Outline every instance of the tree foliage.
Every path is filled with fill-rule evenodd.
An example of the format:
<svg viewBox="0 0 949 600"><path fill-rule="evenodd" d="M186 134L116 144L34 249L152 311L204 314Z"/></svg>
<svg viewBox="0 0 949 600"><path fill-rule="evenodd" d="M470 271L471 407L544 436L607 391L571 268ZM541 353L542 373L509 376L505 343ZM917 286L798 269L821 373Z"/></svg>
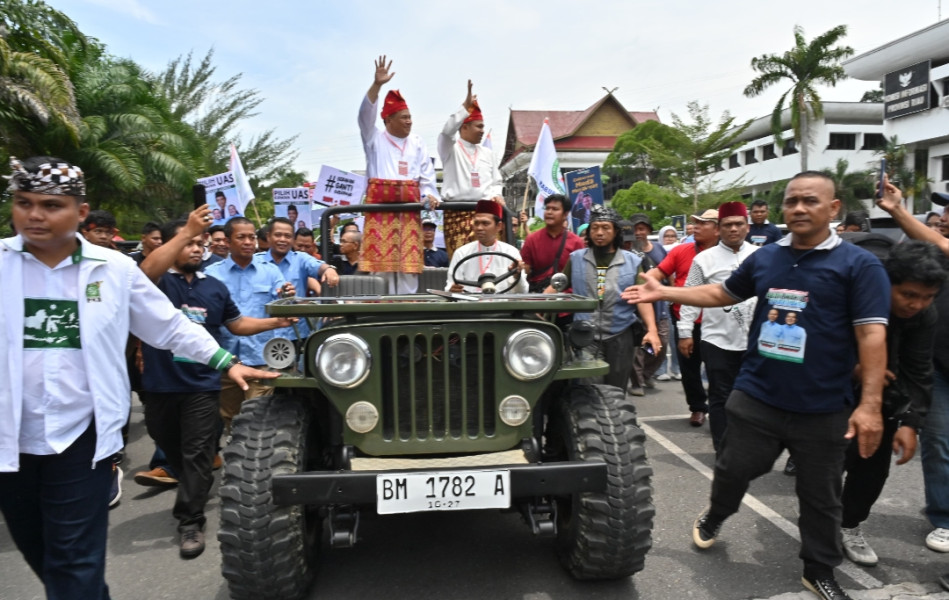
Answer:
<svg viewBox="0 0 949 600"><path fill-rule="evenodd" d="M876 186L874 172L870 170L849 171L849 162L844 159L838 159L834 169L826 169L822 171L834 180L837 192L837 198L841 200L842 208L840 217L851 211L866 210L865 200L872 200Z"/></svg>
<svg viewBox="0 0 949 600"><path fill-rule="evenodd" d="M742 182L734 182L727 190L715 185L715 173L720 170L723 162L727 160L739 143L738 139L750 125L751 121L735 126L735 119L726 110L716 126L709 117L709 107L692 100L687 105L690 121L686 122L673 112L672 116L673 124L684 136L684 142L676 152L679 162L674 169L673 182L680 191L687 193L692 197L693 210L698 212L701 197L705 195L706 203L714 199L733 196L732 191L741 186Z"/></svg>
<svg viewBox="0 0 949 600"><path fill-rule="evenodd" d="M930 205L928 198L931 193L930 185L933 181L927 178L925 170L909 166L911 156L908 152L906 146L900 143L896 135L886 139L885 147L876 154L886 159L886 168L889 181L901 189L905 198L912 198L914 206L913 212L919 213L928 210ZM915 155L911 158L915 161Z"/></svg>
<svg viewBox="0 0 949 600"><path fill-rule="evenodd" d="M73 85L68 73L70 62L65 49L71 45L85 48L90 44L70 19L42 2L15 0L0 0L0 158L5 164L10 155L26 156L36 154L33 141L47 126L59 125L67 135L69 144L78 145L80 116L76 104Z"/></svg>
<svg viewBox="0 0 949 600"><path fill-rule="evenodd" d="M673 113L671 126L655 122L647 122L619 136L613 150L604 163L604 171L612 182L623 182L612 197L613 207L622 207L629 212L647 212L660 221L668 215L688 214L722 202L721 198L737 198L741 180L722 190L716 178L716 174L738 143L738 138L750 123L735 125L735 119L725 112L717 124L710 118L708 106L694 101L688 103L688 121Z"/></svg>
<svg viewBox="0 0 949 600"><path fill-rule="evenodd" d="M216 82L211 52L196 65L189 55L171 62L166 72L157 76L146 72L132 60L111 57L103 44L83 34L75 22L41 0L0 0L0 169L5 171L9 156L53 155L84 167L89 201L94 206L115 212L123 231L135 231L144 220L166 219L191 209L190 189L197 177L226 171L229 157L228 144L235 142L254 186L286 174L296 154L292 148L296 138L280 139L272 129L242 142L241 131L262 101L258 91L239 89L240 75Z"/></svg>
<svg viewBox="0 0 949 600"><path fill-rule="evenodd" d="M747 97L756 97L773 86L786 81L791 82L791 87L782 93L772 113L771 124L777 146L783 146L781 121L782 113L787 106L790 110L791 126L794 138L800 149L802 171L807 170L808 154L810 142L809 121L823 117L823 105L816 88L819 84L833 86L846 77L841 61L855 53L850 46L836 46L847 33L847 25L839 25L809 41L805 40L803 27L795 26L794 31L795 46L782 54L767 54L751 59L751 68L759 74L743 91Z"/></svg>
<svg viewBox="0 0 949 600"><path fill-rule="evenodd" d="M297 155L293 147L297 137L279 139L272 128L243 142L238 126L257 115L256 109L264 100L257 89L240 89L241 73L221 81L215 80L216 68L212 62L213 48L199 61L195 62L192 53L173 59L164 71L151 76L159 93L168 103L173 116L190 124L205 144L205 152L201 166L208 175L226 170L229 160L229 144L235 143L246 171L250 176L263 181L273 180L290 168Z"/></svg>

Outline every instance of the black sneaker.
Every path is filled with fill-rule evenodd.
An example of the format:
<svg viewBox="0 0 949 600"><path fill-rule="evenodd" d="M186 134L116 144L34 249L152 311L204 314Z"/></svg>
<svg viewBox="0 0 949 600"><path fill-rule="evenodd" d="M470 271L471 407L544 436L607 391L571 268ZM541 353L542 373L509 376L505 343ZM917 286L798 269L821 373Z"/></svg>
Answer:
<svg viewBox="0 0 949 600"><path fill-rule="evenodd" d="M832 575L811 578L805 575L802 578L802 582L806 589L812 592L820 598L824 600L853 600L850 596L846 594Z"/></svg>
<svg viewBox="0 0 949 600"><path fill-rule="evenodd" d="M792 476L796 476L797 472L797 468L795 462L794 464L793 458L789 456L785 465L783 472L785 475Z"/></svg>
<svg viewBox="0 0 949 600"><path fill-rule="evenodd" d="M710 547L714 544L722 523L722 521L717 521L710 518L706 509L694 523L692 533L693 541L696 546L701 549L706 549Z"/></svg>

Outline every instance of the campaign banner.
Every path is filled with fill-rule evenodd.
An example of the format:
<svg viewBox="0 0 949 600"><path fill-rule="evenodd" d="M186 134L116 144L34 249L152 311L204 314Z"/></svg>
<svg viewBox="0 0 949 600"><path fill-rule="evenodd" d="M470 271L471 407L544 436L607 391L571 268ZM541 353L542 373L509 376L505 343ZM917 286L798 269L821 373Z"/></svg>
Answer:
<svg viewBox="0 0 949 600"><path fill-rule="evenodd" d="M274 205L274 216L288 218L293 224L294 230L303 228L312 229L314 221L311 208L312 190L305 187L295 188L274 188L272 193Z"/></svg>
<svg viewBox="0 0 949 600"><path fill-rule="evenodd" d="M567 172L565 178L568 196L572 202L571 212L573 229L575 232L581 225L589 224L591 211L594 205L603 205L604 201L600 167L595 165L594 167Z"/></svg>
<svg viewBox="0 0 949 600"><path fill-rule="evenodd" d="M366 190L368 181L365 176L358 175L328 166L323 165L316 183L314 199L319 200L322 204L330 206L346 206L361 203Z"/></svg>
<svg viewBox="0 0 949 600"><path fill-rule="evenodd" d="M236 216L243 216L242 204L239 199L235 179L233 173L229 171L224 173L197 179L197 182L205 186L206 194L206 200L212 211L212 225L224 225L227 221Z"/></svg>

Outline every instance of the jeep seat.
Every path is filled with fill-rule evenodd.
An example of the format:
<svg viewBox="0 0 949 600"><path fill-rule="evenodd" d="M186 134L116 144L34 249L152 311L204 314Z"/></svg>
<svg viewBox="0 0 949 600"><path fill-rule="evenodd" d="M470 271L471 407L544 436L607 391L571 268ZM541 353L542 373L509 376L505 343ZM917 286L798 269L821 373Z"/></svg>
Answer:
<svg viewBox="0 0 949 600"><path fill-rule="evenodd" d="M387 286L384 278L377 275L367 275L339 275L339 285L332 287L322 284L321 295L323 297L368 296L386 295L387 291Z"/></svg>

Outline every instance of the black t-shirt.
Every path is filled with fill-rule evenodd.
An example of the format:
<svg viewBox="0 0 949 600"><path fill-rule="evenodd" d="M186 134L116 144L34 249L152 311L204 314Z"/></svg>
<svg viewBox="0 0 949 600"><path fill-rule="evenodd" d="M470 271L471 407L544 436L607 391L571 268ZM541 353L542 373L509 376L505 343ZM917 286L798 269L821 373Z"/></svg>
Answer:
<svg viewBox="0 0 949 600"><path fill-rule="evenodd" d="M203 326L221 345L220 327L241 317L240 311L233 301L227 288L221 281L202 272L197 272L190 283L180 273L170 272L163 275L158 283L158 288L165 293L174 306L178 308L193 322ZM190 393L220 390L220 372L206 365L189 361L183 358L173 356L172 352L155 348L143 343L142 347L145 369L142 378L144 391L159 393Z"/></svg>

